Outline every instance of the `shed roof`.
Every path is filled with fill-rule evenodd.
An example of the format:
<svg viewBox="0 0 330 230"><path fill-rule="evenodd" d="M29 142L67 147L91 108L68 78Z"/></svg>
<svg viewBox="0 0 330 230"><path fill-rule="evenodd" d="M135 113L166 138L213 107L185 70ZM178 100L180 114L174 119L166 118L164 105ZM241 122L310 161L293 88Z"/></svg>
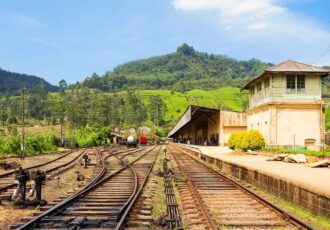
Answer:
<svg viewBox="0 0 330 230"><path fill-rule="evenodd" d="M326 76L330 74L330 70L314 66L291 60L288 60L271 67L266 69L262 74L253 78L244 85L241 89L248 89L248 88L252 82L263 77L267 74L274 73L312 73L317 74L322 76Z"/></svg>
<svg viewBox="0 0 330 230"><path fill-rule="evenodd" d="M213 114L220 111L220 109L211 108L200 106L194 105L190 105L177 122L176 124L170 132L169 131L168 137L172 137L175 134L181 129L189 123L194 119L197 119L204 122L207 122L207 119Z"/></svg>

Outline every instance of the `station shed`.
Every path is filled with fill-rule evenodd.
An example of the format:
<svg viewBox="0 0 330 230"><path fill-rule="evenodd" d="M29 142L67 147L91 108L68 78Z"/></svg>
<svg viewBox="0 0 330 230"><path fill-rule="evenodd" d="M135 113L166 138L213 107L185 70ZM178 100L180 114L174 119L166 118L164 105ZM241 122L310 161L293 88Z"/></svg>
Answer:
<svg viewBox="0 0 330 230"><path fill-rule="evenodd" d="M169 138L173 138L173 142L192 144L199 145L203 145L224 146L227 142L229 137L232 132L239 132L246 131L247 128L246 123L246 117L245 113L229 111L224 111L219 109L200 106L194 105L190 105L179 119L174 127L168 135Z"/></svg>

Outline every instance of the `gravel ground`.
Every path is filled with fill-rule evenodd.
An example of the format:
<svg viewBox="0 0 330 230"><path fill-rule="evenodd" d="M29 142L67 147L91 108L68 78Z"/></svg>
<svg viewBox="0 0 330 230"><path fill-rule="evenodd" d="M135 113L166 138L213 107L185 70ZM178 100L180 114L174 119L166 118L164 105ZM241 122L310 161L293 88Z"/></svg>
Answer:
<svg viewBox="0 0 330 230"><path fill-rule="evenodd" d="M78 171L87 178L93 177L94 173L94 167L90 166L86 169L78 163L74 167L55 177L50 180L47 180L45 186L43 186L42 198L49 202L50 202L56 199L61 199L68 194L68 193L79 189L78 185L86 184L86 181L76 181L77 174L76 172ZM37 210L33 206L27 209L23 209L13 208L10 202L6 202L0 206L0 230L10 229L11 224L19 222L22 218L26 218L32 216ZM92 150L89 153L92 165L96 163L96 156Z"/></svg>

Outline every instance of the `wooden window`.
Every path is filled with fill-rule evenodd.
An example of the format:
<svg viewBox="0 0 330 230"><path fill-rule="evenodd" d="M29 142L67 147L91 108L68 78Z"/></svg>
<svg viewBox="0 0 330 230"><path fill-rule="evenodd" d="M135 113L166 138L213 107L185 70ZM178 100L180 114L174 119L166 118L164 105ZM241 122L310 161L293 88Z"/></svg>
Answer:
<svg viewBox="0 0 330 230"><path fill-rule="evenodd" d="M304 92L305 90L305 75L298 75L297 78L297 91L300 92Z"/></svg>
<svg viewBox="0 0 330 230"><path fill-rule="evenodd" d="M253 85L250 89L250 93L253 95L255 92L255 87Z"/></svg>
<svg viewBox="0 0 330 230"><path fill-rule="evenodd" d="M264 82L264 87L267 88L270 86L270 79L268 78L266 78Z"/></svg>
<svg viewBox="0 0 330 230"><path fill-rule="evenodd" d="M258 92L261 91L262 85L261 87L261 82L257 83L257 90Z"/></svg>
<svg viewBox="0 0 330 230"><path fill-rule="evenodd" d="M287 79L287 83L286 81L287 85L287 92L295 92L296 84L295 84L296 82L295 75L287 75L286 77Z"/></svg>

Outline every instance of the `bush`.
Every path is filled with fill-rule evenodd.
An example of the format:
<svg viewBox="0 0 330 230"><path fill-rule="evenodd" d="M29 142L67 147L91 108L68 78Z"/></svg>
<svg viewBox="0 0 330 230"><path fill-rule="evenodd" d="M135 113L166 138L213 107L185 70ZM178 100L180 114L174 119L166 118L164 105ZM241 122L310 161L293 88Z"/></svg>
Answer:
<svg viewBox="0 0 330 230"><path fill-rule="evenodd" d="M35 134L31 134L26 136L26 153L31 155L36 154L38 154L46 152L56 151L57 150L58 138L53 135L49 134L39 135ZM0 155L5 154L12 154L16 155L20 154L21 150L20 151L21 145L21 137L18 135L9 135L5 137L0 137Z"/></svg>
<svg viewBox="0 0 330 230"><path fill-rule="evenodd" d="M233 132L230 136L228 140L228 144L231 149L239 149L241 148L241 144L244 136L245 134L245 132Z"/></svg>
<svg viewBox="0 0 330 230"><path fill-rule="evenodd" d="M102 132L98 131L98 129L90 128L81 128L79 129L70 131L67 136L70 138L74 139L76 141L77 147L87 147L96 146L100 145L100 136L101 138L104 134L104 131L106 130L102 130Z"/></svg>
<svg viewBox="0 0 330 230"><path fill-rule="evenodd" d="M53 135L49 134L44 134L46 135L31 135L27 136L26 143L26 153L29 154L38 154L46 152L55 151L57 150L58 141L58 138Z"/></svg>
<svg viewBox="0 0 330 230"><path fill-rule="evenodd" d="M265 146L265 141L263 136L256 130L251 130L247 132L246 132L243 138L241 145L241 149L245 151L249 149L252 150L256 150L260 149Z"/></svg>
<svg viewBox="0 0 330 230"><path fill-rule="evenodd" d="M228 140L228 144L231 149L241 149L245 151L249 150L247 149L256 150L261 149L265 144L264 137L256 130L251 130L247 132L233 132L230 136Z"/></svg>

